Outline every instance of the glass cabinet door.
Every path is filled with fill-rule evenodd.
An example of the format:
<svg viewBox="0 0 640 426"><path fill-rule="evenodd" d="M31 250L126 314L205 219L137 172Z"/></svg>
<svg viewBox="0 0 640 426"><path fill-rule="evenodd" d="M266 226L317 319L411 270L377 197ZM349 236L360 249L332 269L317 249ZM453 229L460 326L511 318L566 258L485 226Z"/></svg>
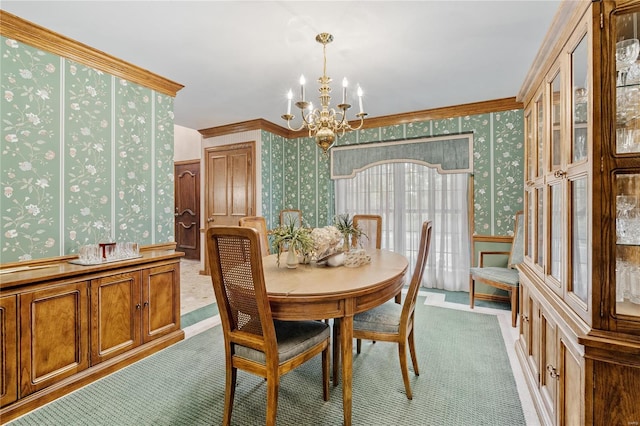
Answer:
<svg viewBox="0 0 640 426"><path fill-rule="evenodd" d="M620 173L615 176L616 198L615 204L616 210L616 261L615 270L616 292L616 311L618 315L626 315L640 317L640 189L640 173L624 174Z"/></svg>
<svg viewBox="0 0 640 426"><path fill-rule="evenodd" d="M561 155L562 140L561 125L561 79L561 75L559 72L553 80L551 84L551 138L550 167L551 170L556 170L560 168L562 160Z"/></svg>
<svg viewBox="0 0 640 426"><path fill-rule="evenodd" d="M615 249L615 305L617 318L638 320L640 316L640 58L640 8L629 13L617 15L615 21L616 35L615 40L616 76L616 117L615 151L618 158L618 166L614 176L614 193L616 242Z"/></svg>
<svg viewBox="0 0 640 426"><path fill-rule="evenodd" d="M588 136L589 104L588 100L589 96L588 59L588 42L586 34L571 54L573 95L572 109L573 131L573 140L571 152L571 162L576 163L587 159L589 144Z"/></svg>
<svg viewBox="0 0 640 426"><path fill-rule="evenodd" d="M619 154L635 154L640 153L640 59L640 43L639 39L640 25L640 11L619 16L616 21L617 32L615 49L616 67L616 151Z"/></svg>
<svg viewBox="0 0 640 426"><path fill-rule="evenodd" d="M585 306L588 302L589 290L589 249L588 236L589 232L588 213L588 203L587 180L587 176L581 176L570 182L570 191L571 229L570 233L571 237L571 275L569 291L575 295Z"/></svg>
<svg viewBox="0 0 640 426"><path fill-rule="evenodd" d="M567 136L570 149L565 153L567 172L567 206L568 250L566 287L567 295L566 301L584 318L589 318L591 301L590 254L590 216L589 201L590 185L588 176L591 141L590 128L591 115L589 98L590 94L589 37L586 30L581 34L577 34L571 39L570 64L569 117L570 130Z"/></svg>

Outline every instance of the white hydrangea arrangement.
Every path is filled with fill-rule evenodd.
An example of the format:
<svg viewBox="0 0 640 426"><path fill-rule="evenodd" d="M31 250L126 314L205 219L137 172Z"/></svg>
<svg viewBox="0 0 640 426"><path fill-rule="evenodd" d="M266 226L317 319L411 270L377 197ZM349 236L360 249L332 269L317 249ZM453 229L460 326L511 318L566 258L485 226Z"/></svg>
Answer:
<svg viewBox="0 0 640 426"><path fill-rule="evenodd" d="M316 261L341 251L343 236L336 226L331 225L320 228L315 228L311 231L311 235L313 242L313 249L311 253L311 260Z"/></svg>

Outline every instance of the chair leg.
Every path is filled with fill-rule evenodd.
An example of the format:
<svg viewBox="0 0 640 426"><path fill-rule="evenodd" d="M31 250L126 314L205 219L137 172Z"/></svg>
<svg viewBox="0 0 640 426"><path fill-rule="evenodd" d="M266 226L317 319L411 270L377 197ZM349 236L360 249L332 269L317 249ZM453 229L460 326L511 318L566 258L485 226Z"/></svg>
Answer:
<svg viewBox="0 0 640 426"><path fill-rule="evenodd" d="M517 289L513 289L510 291L511 299L512 321L512 327L516 327L517 320L518 306L518 294Z"/></svg>
<svg viewBox="0 0 640 426"><path fill-rule="evenodd" d="M231 425L231 419L236 385L237 369L231 366L229 361L227 363L226 372L225 393L225 397L223 419L222 424L225 426Z"/></svg>
<svg viewBox="0 0 640 426"><path fill-rule="evenodd" d="M362 341L361 339L357 339L356 344L357 355L361 353L361 349Z"/></svg>
<svg viewBox="0 0 640 426"><path fill-rule="evenodd" d="M419 376L419 369L418 365L414 339L414 331L415 330L411 329L408 338L409 349L412 361L415 376Z"/></svg>
<svg viewBox="0 0 640 426"><path fill-rule="evenodd" d="M409 381L407 361L406 352L406 343L398 343L398 348L400 363L401 370L407 397L410 401L412 398L412 393Z"/></svg>
<svg viewBox="0 0 640 426"><path fill-rule="evenodd" d="M470 308L472 309L474 308L475 288L475 283L472 276L471 275L469 280L470 304Z"/></svg>
<svg viewBox="0 0 640 426"><path fill-rule="evenodd" d="M268 426L276 426L277 406L278 402L279 382L279 377L277 373L267 378L267 401L266 424Z"/></svg>

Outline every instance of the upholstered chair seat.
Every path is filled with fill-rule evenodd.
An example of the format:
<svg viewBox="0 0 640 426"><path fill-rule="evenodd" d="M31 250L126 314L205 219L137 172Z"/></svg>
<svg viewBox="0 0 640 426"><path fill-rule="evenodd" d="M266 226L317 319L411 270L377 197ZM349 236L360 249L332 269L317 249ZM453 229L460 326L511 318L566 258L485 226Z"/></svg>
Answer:
<svg viewBox="0 0 640 426"><path fill-rule="evenodd" d="M274 320L279 363L281 364L310 349L319 344L330 337L330 328L326 323L318 321L298 321L294 322ZM245 346L237 345L235 348L235 355L264 365L266 361L265 353Z"/></svg>
<svg viewBox="0 0 640 426"><path fill-rule="evenodd" d="M519 275L518 270L499 267L473 267L469 270L474 277L517 287L519 284Z"/></svg>
<svg viewBox="0 0 640 426"><path fill-rule="evenodd" d="M403 306L391 301L390 301L379 306L359 314L354 317L354 330L368 330L383 333L399 333L400 321Z"/></svg>

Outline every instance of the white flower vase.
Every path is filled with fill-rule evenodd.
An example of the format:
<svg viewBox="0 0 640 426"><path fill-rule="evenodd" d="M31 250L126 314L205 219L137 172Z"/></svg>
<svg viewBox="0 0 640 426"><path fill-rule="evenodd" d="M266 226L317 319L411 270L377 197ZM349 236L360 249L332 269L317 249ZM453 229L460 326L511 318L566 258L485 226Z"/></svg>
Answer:
<svg viewBox="0 0 640 426"><path fill-rule="evenodd" d="M295 250L293 246L290 246L288 252L286 263L287 268L288 268L292 269L297 268L299 262L298 261L298 257Z"/></svg>

